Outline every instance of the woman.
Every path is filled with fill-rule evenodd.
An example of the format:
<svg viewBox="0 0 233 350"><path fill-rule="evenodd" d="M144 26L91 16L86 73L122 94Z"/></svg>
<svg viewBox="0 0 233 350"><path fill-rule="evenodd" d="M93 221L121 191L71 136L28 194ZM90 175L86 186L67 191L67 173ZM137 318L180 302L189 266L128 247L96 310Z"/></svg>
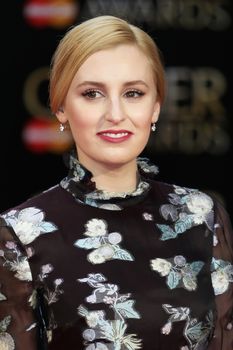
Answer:
<svg viewBox="0 0 233 350"><path fill-rule="evenodd" d="M75 149L70 155L68 176L58 185L3 213L1 217L1 230L0 349L9 350L59 349L115 350L119 349L190 350L196 349L221 350L233 349L232 313L233 305L233 269L232 232L228 215L220 203L198 190L160 182L153 179L158 169L146 159L139 157L147 142L151 129L154 131L164 97L164 73L158 49L153 41L145 32L121 19L111 16L101 16L86 21L68 31L58 46L52 61L50 81L50 98L52 111L61 123L61 131L69 126L74 139Z"/></svg>

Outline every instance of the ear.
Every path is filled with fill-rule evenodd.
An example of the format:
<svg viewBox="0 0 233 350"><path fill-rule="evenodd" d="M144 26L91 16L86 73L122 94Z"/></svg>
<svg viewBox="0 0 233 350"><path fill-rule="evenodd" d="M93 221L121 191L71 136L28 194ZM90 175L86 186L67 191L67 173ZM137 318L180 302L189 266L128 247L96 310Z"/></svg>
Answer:
<svg viewBox="0 0 233 350"><path fill-rule="evenodd" d="M63 107L60 107L56 113L56 116L59 122L63 124L67 122L67 118L64 111Z"/></svg>
<svg viewBox="0 0 233 350"><path fill-rule="evenodd" d="M152 118L152 123L156 123L159 117L160 111L160 102L156 102L154 108L154 110Z"/></svg>

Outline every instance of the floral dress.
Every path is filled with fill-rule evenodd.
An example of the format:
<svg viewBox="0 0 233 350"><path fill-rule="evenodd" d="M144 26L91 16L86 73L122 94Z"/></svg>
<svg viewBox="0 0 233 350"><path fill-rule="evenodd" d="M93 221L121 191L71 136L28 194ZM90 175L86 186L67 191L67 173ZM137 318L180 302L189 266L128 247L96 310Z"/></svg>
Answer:
<svg viewBox="0 0 233 350"><path fill-rule="evenodd" d="M198 190L164 183L152 178L158 169L145 158L138 158L138 184L136 190L130 193L111 193L98 190L91 180L92 174L79 163L72 153L69 162L70 169L67 177L59 184L33 197L16 207L2 213L0 231L0 350L7 350L85 350L140 350L233 350L233 235L228 214L219 201Z"/></svg>

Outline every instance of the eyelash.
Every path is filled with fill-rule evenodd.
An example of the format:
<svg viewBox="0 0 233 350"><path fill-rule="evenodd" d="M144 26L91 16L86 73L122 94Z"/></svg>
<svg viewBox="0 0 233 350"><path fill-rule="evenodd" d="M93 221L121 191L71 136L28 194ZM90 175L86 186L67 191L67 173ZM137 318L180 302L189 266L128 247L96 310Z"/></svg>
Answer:
<svg viewBox="0 0 233 350"><path fill-rule="evenodd" d="M101 91L94 89L90 89L86 90L86 91L82 93L82 96L86 97L90 99L95 99L95 97L90 97L90 94L93 93L100 93L102 95ZM144 95L145 93L141 91L136 89L133 89L128 91L124 94L132 93L136 93L140 96L135 97L131 96L129 97L132 98L130 97L134 98L139 98L139 97Z"/></svg>

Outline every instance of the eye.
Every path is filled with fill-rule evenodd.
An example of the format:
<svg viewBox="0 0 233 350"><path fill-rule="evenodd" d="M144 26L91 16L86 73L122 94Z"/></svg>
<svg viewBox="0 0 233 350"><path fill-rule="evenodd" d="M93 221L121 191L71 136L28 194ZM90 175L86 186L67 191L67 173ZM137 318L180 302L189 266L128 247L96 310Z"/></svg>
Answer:
<svg viewBox="0 0 233 350"><path fill-rule="evenodd" d="M139 90L130 90L125 93L126 97L133 98L137 98L144 95L145 93Z"/></svg>
<svg viewBox="0 0 233 350"><path fill-rule="evenodd" d="M87 97L89 99L95 99L102 96L103 96L101 92L97 90L93 89L89 89L82 93L82 96ZM98 95L99 93L99 96Z"/></svg>

